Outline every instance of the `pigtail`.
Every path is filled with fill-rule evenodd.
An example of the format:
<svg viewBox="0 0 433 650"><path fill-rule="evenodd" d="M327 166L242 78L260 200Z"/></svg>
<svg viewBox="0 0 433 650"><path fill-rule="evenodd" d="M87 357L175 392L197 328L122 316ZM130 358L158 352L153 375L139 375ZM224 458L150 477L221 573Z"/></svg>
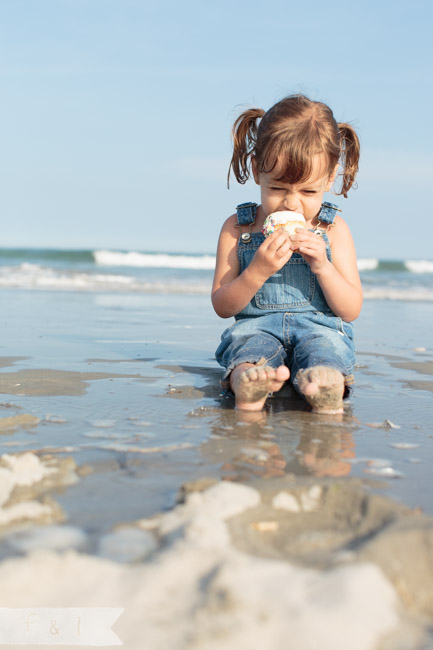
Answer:
<svg viewBox="0 0 433 650"><path fill-rule="evenodd" d="M354 184L356 175L358 171L358 166L360 154L360 143L357 135L353 127L346 123L338 123L338 125L340 136L340 158L343 169L342 177L343 177L341 190L338 194L343 194L346 199L347 197L347 193Z"/></svg>
<svg viewBox="0 0 433 650"><path fill-rule="evenodd" d="M250 158L254 153L257 139L258 127L257 121L266 113L261 109L256 109L252 108L245 111L236 119L232 129L233 153L227 177L227 185L229 188L230 174L232 170L236 179L240 184L244 184L250 176Z"/></svg>

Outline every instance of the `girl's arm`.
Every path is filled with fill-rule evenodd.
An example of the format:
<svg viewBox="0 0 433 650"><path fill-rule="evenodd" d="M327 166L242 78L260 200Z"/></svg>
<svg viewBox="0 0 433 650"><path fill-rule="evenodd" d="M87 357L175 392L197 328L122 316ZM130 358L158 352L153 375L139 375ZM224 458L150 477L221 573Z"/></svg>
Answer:
<svg viewBox="0 0 433 650"><path fill-rule="evenodd" d="M335 220L335 227L330 231L329 235L332 253L332 263L326 258L326 245L322 238L307 230L298 230L295 241L299 247L298 251L306 260L315 274L322 289L330 309L338 316L344 320L349 322L356 319L360 314L363 298L362 289L357 264L355 246L349 229L344 220L337 216Z"/></svg>
<svg viewBox="0 0 433 650"><path fill-rule="evenodd" d="M255 294L269 277L282 268L292 255L291 242L288 233L280 231L276 231L264 241L256 252L249 266L240 274L237 256L237 245L240 232L236 224L236 215L232 215L224 224L219 239L216 258L216 265L212 290L212 304L217 314L224 318L233 316L241 311L250 301Z"/></svg>

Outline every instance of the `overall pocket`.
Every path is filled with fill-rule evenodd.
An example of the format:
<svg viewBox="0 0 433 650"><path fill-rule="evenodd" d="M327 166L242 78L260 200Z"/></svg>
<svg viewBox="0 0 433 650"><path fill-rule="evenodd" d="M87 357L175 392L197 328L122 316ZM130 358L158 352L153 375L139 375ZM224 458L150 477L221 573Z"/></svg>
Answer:
<svg viewBox="0 0 433 650"><path fill-rule="evenodd" d="M305 307L310 305L314 297L315 291L315 275L312 273L308 264L300 255L295 253L284 267L268 279L255 296L255 301L256 305L259 309L270 310L289 310L292 308Z"/></svg>

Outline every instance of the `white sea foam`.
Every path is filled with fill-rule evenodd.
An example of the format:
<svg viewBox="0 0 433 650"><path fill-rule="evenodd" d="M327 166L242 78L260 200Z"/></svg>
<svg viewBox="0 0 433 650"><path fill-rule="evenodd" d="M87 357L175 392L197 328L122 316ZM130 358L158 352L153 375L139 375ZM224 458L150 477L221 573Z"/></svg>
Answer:
<svg viewBox="0 0 433 650"><path fill-rule="evenodd" d="M138 522L137 530L117 529L100 540L99 553L110 561L75 552L57 553L49 550L3 561L0 566L0 582L11 603L22 600L23 584L28 584L35 602L50 603L76 601L90 607L116 603L121 592L124 611L115 628L125 648L139 650L145 646L162 650L193 647L211 650L265 649L289 645L297 650L347 650L371 650L390 634L401 640L405 628L396 591L390 582L376 565L367 562L349 563L322 571L293 565L282 559L258 557L233 547L227 520L261 504L261 496L255 488L230 482L221 482L202 492L194 492L172 510ZM154 553L154 562L141 561L150 552ZM119 561L135 562L123 567ZM294 639L295 643L287 644L286 639ZM386 647L403 647L398 643Z"/></svg>
<svg viewBox="0 0 433 650"><path fill-rule="evenodd" d="M409 260L404 262L405 267L410 271L414 273L433 273L433 261L429 260Z"/></svg>
<svg viewBox="0 0 433 650"><path fill-rule="evenodd" d="M62 551L73 548L79 549L85 546L87 539L85 532L81 529L74 526L51 524L53 525L34 526L29 529L18 530L7 537L7 541L9 545L24 553L32 552L38 549Z"/></svg>
<svg viewBox="0 0 433 650"><path fill-rule="evenodd" d="M135 252L120 252L105 250L93 251L95 263L100 266L119 266L155 268L170 268L208 270L213 270L215 266L215 257L210 255L199 255L195 256L160 254L151 254Z"/></svg>
<svg viewBox="0 0 433 650"><path fill-rule="evenodd" d="M126 276L116 275L89 274L82 272L69 272L41 266L36 264L24 263L16 267L0 267L0 286L7 287L63 289L74 289L81 290L102 288L112 284L114 288L119 287L125 289L134 282L134 278Z"/></svg>
<svg viewBox="0 0 433 650"><path fill-rule="evenodd" d="M197 257L162 255L156 255L162 265L162 258L168 258L173 266L157 268L141 268L129 269L119 267L118 273L114 267L105 271L98 266L82 267L71 266L64 268L60 268L25 262L19 265L0 266L0 288L16 288L36 290L69 291L109 293L124 295L157 293L162 294L209 294L211 287L210 275L207 269L198 268L199 259L202 263L205 257ZM362 259L358 261L361 268L374 270L374 265L378 264L377 270L369 276L367 271L364 286L364 295L367 300L380 300L422 302L433 302L433 287L430 281L430 274L433 270L433 261L406 261L406 268L401 261L399 268L381 274L381 263L374 259ZM190 268L174 267L172 259L191 260ZM193 268L192 263L197 263L197 267ZM408 269L410 265L413 272Z"/></svg>
<svg viewBox="0 0 433 650"><path fill-rule="evenodd" d="M399 301L422 302L433 302L433 290L422 287L395 288L383 286L371 288L364 288L364 298L367 300L382 300Z"/></svg>
<svg viewBox="0 0 433 650"><path fill-rule="evenodd" d="M369 271L377 269L379 264L379 260L374 258L361 258L357 260L358 270L361 271Z"/></svg>
<svg viewBox="0 0 433 650"><path fill-rule="evenodd" d="M196 282L186 283L174 278L158 281L145 281L132 276L116 274L90 273L71 271L64 271L29 263L24 263L16 267L0 267L0 287L9 288L39 289L52 290L79 291L101 291L151 293L180 293L199 294L210 293L210 283L204 279Z"/></svg>

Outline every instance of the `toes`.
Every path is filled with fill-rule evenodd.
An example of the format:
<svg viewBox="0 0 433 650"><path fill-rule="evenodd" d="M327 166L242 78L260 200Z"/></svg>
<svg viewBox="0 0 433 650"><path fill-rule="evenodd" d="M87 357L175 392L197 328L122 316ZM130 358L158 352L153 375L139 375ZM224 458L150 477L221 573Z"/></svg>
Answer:
<svg viewBox="0 0 433 650"><path fill-rule="evenodd" d="M257 373L257 381L264 383L270 381L271 379L271 375L275 373L272 369L268 368L259 367L256 371Z"/></svg>
<svg viewBox="0 0 433 650"><path fill-rule="evenodd" d="M277 380L277 375L275 369L268 367L251 367L244 372L241 376L241 380L245 382L251 382L266 383L271 382ZM285 381L284 377L281 381Z"/></svg>
<svg viewBox="0 0 433 650"><path fill-rule="evenodd" d="M333 412L342 412L344 387L344 379L342 374L336 369L323 366L318 366L308 369L299 371L298 378L299 388L307 400L313 408L313 411L325 413Z"/></svg>
<svg viewBox="0 0 433 650"><path fill-rule="evenodd" d="M251 367L244 371L240 377L241 381L246 382L252 382L257 381L258 377L258 373L256 368L255 367Z"/></svg>
<svg viewBox="0 0 433 650"><path fill-rule="evenodd" d="M309 379L311 383L315 383L321 386L329 383L329 373L322 368L317 368L312 370L309 375Z"/></svg>
<svg viewBox="0 0 433 650"><path fill-rule="evenodd" d="M306 372L305 379L306 377L307 382L315 384L318 386L328 385L330 377L328 370L319 366L318 368L314 368Z"/></svg>
<svg viewBox="0 0 433 650"><path fill-rule="evenodd" d="M289 369L285 366L281 366L276 369L275 374L275 379L279 382L284 382L288 380L290 375Z"/></svg>
<svg viewBox="0 0 433 650"><path fill-rule="evenodd" d="M322 387L329 387L338 385L341 382L342 374L336 369L324 366L318 366L308 369L299 371L299 382L300 386L308 387L308 385L313 384L314 388L310 388L308 392L317 392L318 389Z"/></svg>
<svg viewBox="0 0 433 650"><path fill-rule="evenodd" d="M269 394L279 390L284 382L288 379L289 373L288 369L282 365L277 369L267 366L257 365L239 371L238 375L232 376L231 385L236 398L236 408L243 410L261 410Z"/></svg>
<svg viewBox="0 0 433 650"><path fill-rule="evenodd" d="M312 396L318 393L320 389L320 385L316 382L314 381L310 381L312 382L305 383L302 388L304 394L308 396Z"/></svg>

